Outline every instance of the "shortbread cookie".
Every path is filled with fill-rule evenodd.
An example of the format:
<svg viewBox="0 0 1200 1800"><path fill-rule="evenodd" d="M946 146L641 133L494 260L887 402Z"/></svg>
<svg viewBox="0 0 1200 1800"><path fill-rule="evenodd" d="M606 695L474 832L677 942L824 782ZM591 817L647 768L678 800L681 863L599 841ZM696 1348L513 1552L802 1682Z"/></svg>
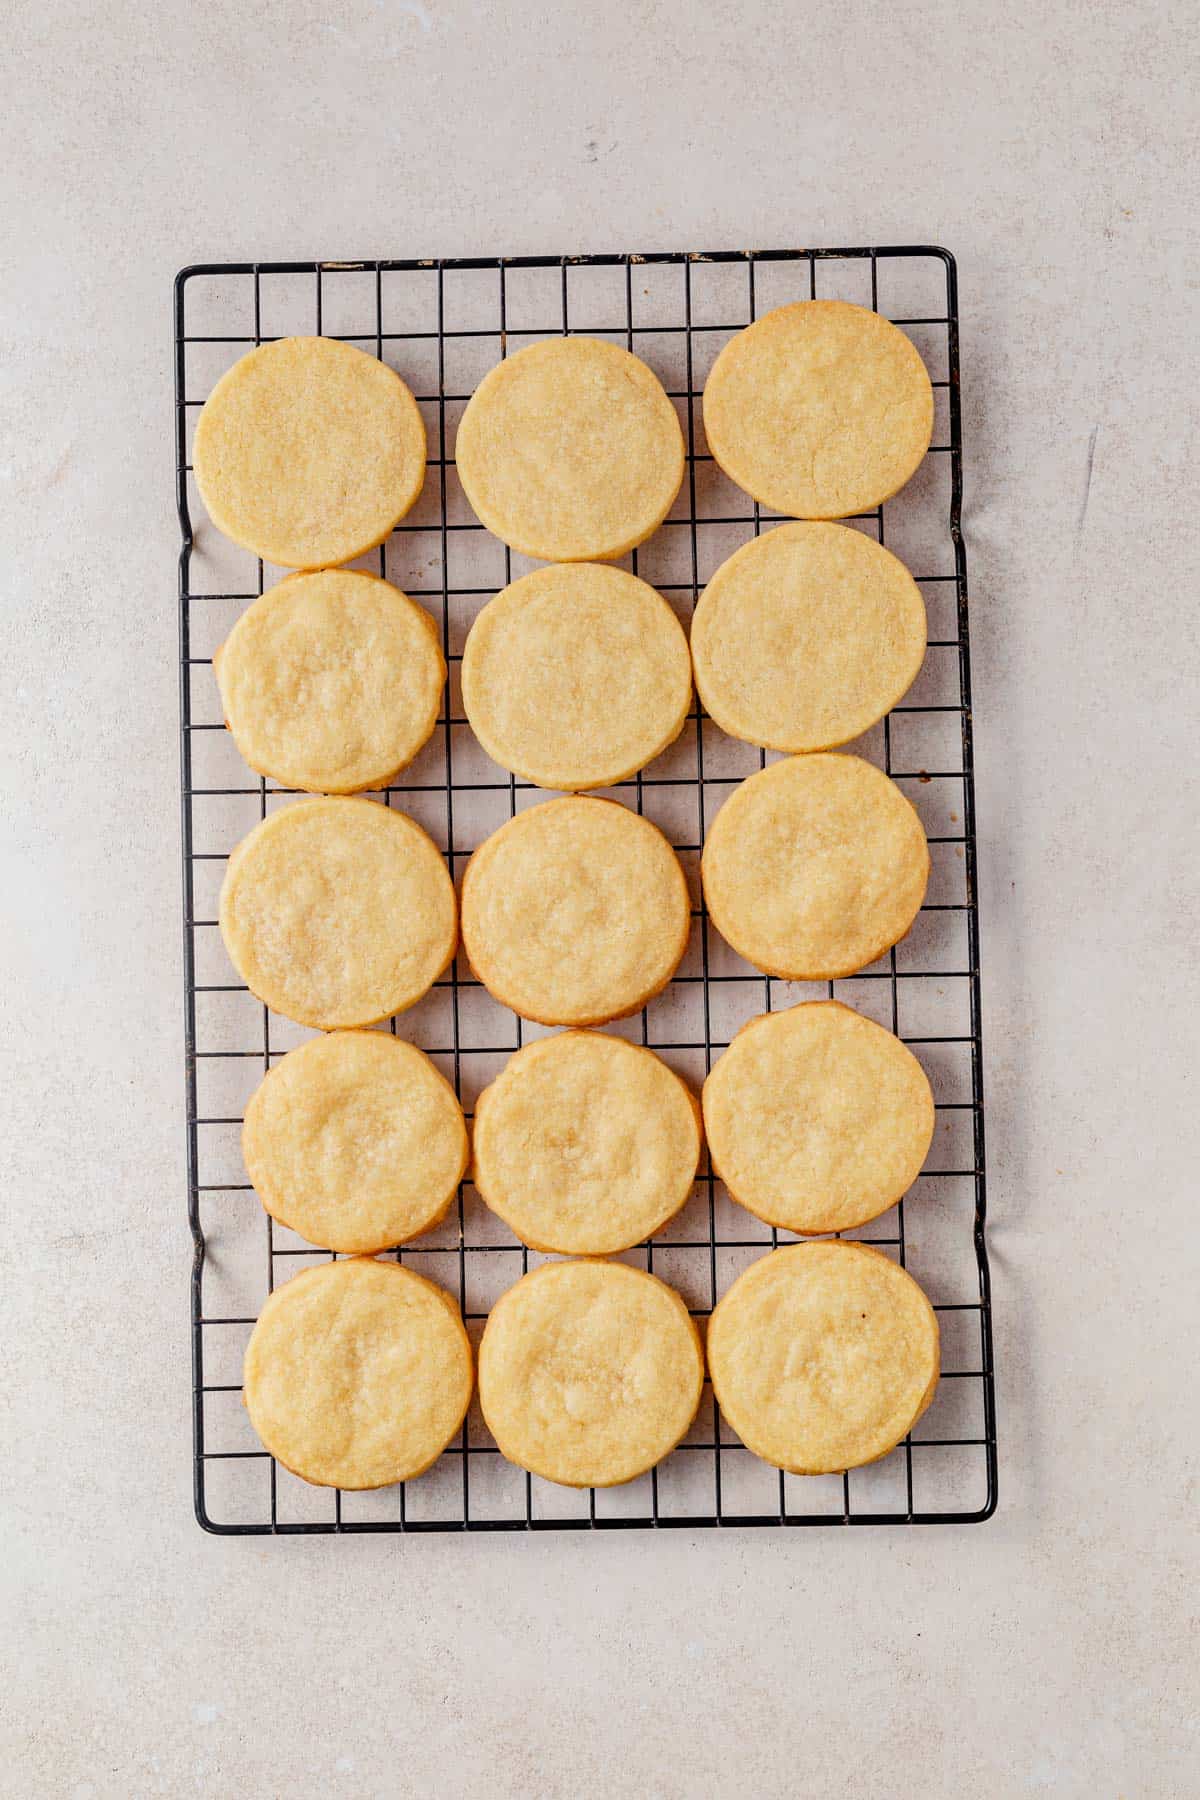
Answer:
<svg viewBox="0 0 1200 1800"><path fill-rule="evenodd" d="M733 481L771 510L798 518L835 519L870 510L894 494L910 479L930 445L934 415L932 385L919 353L906 334L873 311L838 300L810 300L779 307L737 334L718 355L704 387L703 414L707 443L718 464Z"/></svg>
<svg viewBox="0 0 1200 1800"><path fill-rule="evenodd" d="M286 1055L266 1076L246 1106L242 1135L243 1157L252 1184L269 1214L314 1244L341 1252L369 1253L399 1244L437 1224L451 1204L468 1162L468 1141L462 1110L452 1087L422 1051L388 1032L340 1031L308 1041Z"/></svg>
<svg viewBox="0 0 1200 1800"><path fill-rule="evenodd" d="M362 572L327 570L289 577L259 597L241 617L213 659L227 724L249 767L287 786L315 793L349 793L382 786L417 754L435 729L447 671L431 616L390 583Z"/></svg>
<svg viewBox="0 0 1200 1800"><path fill-rule="evenodd" d="M195 478L210 519L226 536L271 563L311 570L346 562L383 541L419 496L425 475L426 433L416 402L400 376L382 362L348 344L322 337L293 337L261 345L242 357L215 385L196 423L193 457Z"/></svg>
<svg viewBox="0 0 1200 1800"><path fill-rule="evenodd" d="M646 539L664 519L680 487L684 468L683 435L673 406L654 373L632 353L604 340L566 335L542 340L516 352L491 370L476 389L458 427L455 453L458 473L469 501L484 525L514 549L548 562L617 558Z"/></svg>
<svg viewBox="0 0 1200 1800"><path fill-rule="evenodd" d="M299 801L270 814L233 850L218 903L220 930L231 959L248 987L273 1010L300 1023L324 1030L375 1023L415 1003L448 966L457 944L455 892L438 849L421 827L402 813L364 799L318 798Z"/></svg>
<svg viewBox="0 0 1200 1800"><path fill-rule="evenodd" d="M875 1249L846 1241L832 1240L778 1249L750 1265L719 1302L708 1323L707 1358L714 1391L724 1417L751 1450L771 1464L797 1474L832 1474L882 1458L905 1437L932 1400L939 1374L939 1335L936 1314L918 1284L897 1264Z"/></svg>
<svg viewBox="0 0 1200 1800"><path fill-rule="evenodd" d="M649 1050L603 1033L571 1031L537 1041L519 1051L477 1101L473 1130L474 1183L486 1202L528 1246L544 1251L583 1255L610 1254L631 1247L654 1233L681 1208L691 1194L701 1145L698 1109L685 1084Z"/></svg>
<svg viewBox="0 0 1200 1800"><path fill-rule="evenodd" d="M244 1401L263 1445L282 1465L312 1484L353 1490L374 1488L417 1477L435 1461L463 1423L473 1388L472 1350L456 1304L440 1287L399 1265L360 1258L323 1264L295 1277L270 1295L251 1334L244 1362Z"/></svg>
<svg viewBox="0 0 1200 1800"><path fill-rule="evenodd" d="M693 618L691 642L697 688L704 707L724 732L757 745L792 752L820 750L848 742L867 730L902 698L920 670L926 647L926 613L919 587L899 559L860 531L833 523L787 523L746 543L721 565L702 594Z"/></svg>
<svg viewBox="0 0 1200 1800"><path fill-rule="evenodd" d="M702 880L708 910L719 931L739 954L767 973L794 980L835 979L863 969L906 934L921 906L928 879L930 854L918 814L896 784L873 765L848 754L815 754L790 758L767 767L742 782L721 807L709 831L702 858Z"/></svg>
<svg viewBox="0 0 1200 1800"><path fill-rule="evenodd" d="M666 985L684 954L690 929L690 903L683 870L663 834L649 821L617 803L587 796L551 800L520 812L486 839L470 860L462 884L462 940L472 968L493 997L525 1017L546 1024L582 1025L602 1023L637 1010Z"/></svg>
<svg viewBox="0 0 1200 1800"><path fill-rule="evenodd" d="M479 1396L484 1418L504 1456L530 1472L569 1487L611 1486L632 1480L658 1463L685 1435L699 1407L705 1367L698 1333L679 1294L655 1277L624 1264L588 1261L546 1263L503 1293L489 1315L479 1350Z"/></svg>
<svg viewBox="0 0 1200 1800"><path fill-rule="evenodd" d="M742 1027L707 1077L703 1091L704 1125L713 1166L735 1199L767 1223L801 1233L818 1234L855 1228L885 1212L916 1180L932 1139L936 1113L929 1082L918 1060L891 1032L836 1001L806 1003L752 1020Z"/></svg>
<svg viewBox="0 0 1200 1800"><path fill-rule="evenodd" d="M543 787L572 790L611 785L641 769L677 738L687 716L691 698L691 669L686 636L670 607L648 584L623 571L591 562L541 568L512 583L485 606L468 634L462 665L462 697L470 724L487 753L502 766Z"/></svg>

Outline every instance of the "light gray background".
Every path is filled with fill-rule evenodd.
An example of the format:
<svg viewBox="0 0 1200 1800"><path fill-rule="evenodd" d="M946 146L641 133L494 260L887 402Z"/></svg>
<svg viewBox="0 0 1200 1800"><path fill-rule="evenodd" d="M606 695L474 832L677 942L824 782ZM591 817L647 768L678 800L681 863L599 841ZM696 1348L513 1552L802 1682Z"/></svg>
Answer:
<svg viewBox="0 0 1200 1800"><path fill-rule="evenodd" d="M1185 262L1197 212L1193 38L1183 8L1137 4L698 6L209 3L23 6L5 44L2 338L4 882L3 1276L5 1575L11 1668L1 1688L4 1793L28 1795L981 1796L1194 1796L1200 1789L1195 1631L1196 780L1195 273ZM1001 1513L988 1526L945 1530L237 1543L202 1537L190 1518L179 974L175 639L169 280L180 263L204 259L481 253L940 240L960 256L981 841L985 1020L1002 1477Z"/></svg>

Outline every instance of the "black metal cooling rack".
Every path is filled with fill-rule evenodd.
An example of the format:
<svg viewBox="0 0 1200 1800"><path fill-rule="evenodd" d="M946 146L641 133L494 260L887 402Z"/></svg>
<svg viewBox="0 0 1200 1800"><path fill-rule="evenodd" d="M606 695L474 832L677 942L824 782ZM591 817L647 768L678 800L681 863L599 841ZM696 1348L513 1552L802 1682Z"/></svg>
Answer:
<svg viewBox="0 0 1200 1800"><path fill-rule="evenodd" d="M202 265L182 270L175 283L176 398L188 1209L194 1247L191 1302L196 1517L208 1531L282 1534L964 1522L986 1519L996 1506L997 1466L985 1193L979 958L966 565L960 526L962 462L956 274L952 255L936 247L487 259ZM882 1462L838 1477L790 1477L754 1459L722 1423L709 1388L690 1436L656 1471L623 1489L573 1492L522 1474L501 1458L477 1410L432 1471L415 1482L365 1495L305 1487L261 1450L240 1405L240 1356L261 1302L277 1281L325 1256L271 1221L248 1186L236 1142L242 1106L265 1069L304 1035L234 982L216 931L216 894L230 848L288 792L247 772L222 727L210 657L237 615L276 574L205 527L190 473L191 428L214 379L252 345L296 332L336 335L394 364L418 396L431 445L426 491L410 515L364 565L387 576L438 615L451 678L434 742L385 794L434 832L456 876L478 839L541 793L487 762L469 734L457 690L462 638L472 616L499 586L530 566L486 534L465 505L453 466L454 433L462 407L487 367L526 340L575 330L625 343L658 371L680 412L690 458L681 497L660 532L624 563L658 586L685 619L717 562L774 518L728 484L706 451L699 399L711 360L730 335L773 304L806 297L847 297L888 314L916 340L933 377L938 417L930 456L905 491L855 524L896 549L920 580L931 622L927 665L907 699L855 749L881 763L917 804L930 838L933 873L925 907L907 940L853 980L818 985L781 983L744 965L709 926L694 876L706 825L719 802L766 757L723 737L697 707L679 743L616 792L666 829L694 883L693 945L669 989L622 1029L698 1083L745 1017L808 997L834 994L876 1017L917 1049L933 1081L939 1121L929 1166L896 1209L852 1236L881 1246L918 1275L939 1312L944 1372L934 1404L907 1441ZM703 1163L694 1198L675 1222L629 1257L680 1287L696 1315L705 1315L744 1264L788 1238L735 1207ZM424 1002L391 1023L451 1074L469 1117L477 1091L536 1029L492 1002L460 959ZM536 1261L464 1185L444 1227L397 1254L454 1290L475 1336L495 1295Z"/></svg>

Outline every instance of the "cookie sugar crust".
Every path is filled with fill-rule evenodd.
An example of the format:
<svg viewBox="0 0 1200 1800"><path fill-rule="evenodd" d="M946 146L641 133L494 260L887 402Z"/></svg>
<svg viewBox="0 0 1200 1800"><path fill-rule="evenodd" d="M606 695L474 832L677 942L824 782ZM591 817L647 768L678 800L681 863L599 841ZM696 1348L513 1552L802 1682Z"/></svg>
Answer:
<svg viewBox="0 0 1200 1800"><path fill-rule="evenodd" d="M272 1216L316 1245L342 1252L371 1253L402 1243L438 1223L454 1198L468 1161L468 1138L461 1108L452 1087L421 1049L386 1031L338 1031L300 1044L271 1069L246 1106L242 1133L243 1157L253 1187Z"/></svg>
<svg viewBox="0 0 1200 1800"><path fill-rule="evenodd" d="M600 564L573 563L537 570L510 584L486 605L470 629L461 666L464 708L477 738L494 761L543 787L569 791L609 785L627 778L660 754L681 732L691 703L691 665L686 635L668 604L649 585L629 573Z"/></svg>
<svg viewBox="0 0 1200 1800"><path fill-rule="evenodd" d="M708 833L701 864L705 898L714 923L730 945L756 967L785 979L834 979L864 968L906 934L922 904L930 867L928 846L918 814L898 786L875 766L847 753L814 753L769 765L740 784L722 805Z"/></svg>
<svg viewBox="0 0 1200 1800"><path fill-rule="evenodd" d="M364 1258L333 1262L304 1272L274 1291L264 1306L246 1347L243 1396L252 1422L266 1448L287 1468L312 1484L360 1491L414 1478L434 1462L463 1423L473 1388L472 1350L458 1308L445 1291L405 1267Z"/></svg>
<svg viewBox="0 0 1200 1800"><path fill-rule="evenodd" d="M476 1102L473 1138L474 1182L485 1201L531 1248L576 1255L611 1254L633 1246L657 1230L683 1206L692 1193L701 1144L698 1107L685 1083L648 1049L600 1032L566 1031L523 1047Z"/></svg>
<svg viewBox="0 0 1200 1800"><path fill-rule="evenodd" d="M288 568L313 569L347 562L381 542L415 503L425 478L426 433L415 399L396 371L355 347L330 338L294 336L256 347L240 359L217 383L196 420L193 456L195 478L210 519L224 535L268 561Z"/></svg>
<svg viewBox="0 0 1200 1800"><path fill-rule="evenodd" d="M547 801L519 812L490 836L471 857L461 886L463 943L472 968L494 997L523 1016L545 1024L584 1025L601 1023L636 1011L667 984L685 951L690 929L690 901L682 867L663 834L649 821L616 802L584 795Z"/></svg>
<svg viewBox="0 0 1200 1800"><path fill-rule="evenodd" d="M930 1083L914 1054L888 1030L837 1001L816 1001L758 1017L742 1027L708 1075L702 1092L705 1130L713 1165L735 1199L768 1224L809 1235L848 1230L881 1215L907 1191L920 1171L932 1139L936 1115Z"/></svg>
<svg viewBox="0 0 1200 1800"><path fill-rule="evenodd" d="M939 1338L936 1314L920 1287L896 1262L870 1247L837 1239L781 1248L752 1263L720 1300L709 1321L706 1357L721 1412L751 1450L771 1464L797 1474L835 1473L880 1459L902 1440L931 1402L939 1377Z"/></svg>
<svg viewBox="0 0 1200 1800"><path fill-rule="evenodd" d="M934 422L933 388L918 350L901 330L871 310L837 300L807 300L774 309L736 335L720 352L704 386L703 413L708 446L724 473L758 501L777 512L800 519L838 519L869 510L895 494L911 477L929 448Z"/></svg>
<svg viewBox="0 0 1200 1800"><path fill-rule="evenodd" d="M659 1462L685 1436L701 1399L704 1363L698 1332L680 1296L658 1278L624 1264L588 1261L548 1263L529 1273L503 1295L489 1314L479 1351L479 1394L485 1419L505 1457L527 1470L569 1487L610 1486L632 1480Z"/></svg>
<svg viewBox="0 0 1200 1800"><path fill-rule="evenodd" d="M744 544L718 568L700 598L692 623L691 644L698 693L708 714L730 735L769 748L797 753L826 749L859 737L901 699L919 673L926 651L926 611L918 585L899 559L863 533L837 524L811 522L781 525Z"/></svg>
<svg viewBox="0 0 1200 1800"><path fill-rule="evenodd" d="M476 388L458 427L455 453L458 473L470 504L485 526L513 548L538 559L557 562L615 559L642 542L662 523L681 486L684 469L684 438L673 406L655 374L634 354L607 341L578 336L547 338L523 348L494 367Z"/></svg>
<svg viewBox="0 0 1200 1800"><path fill-rule="evenodd" d="M258 598L243 614L213 659L226 720L248 766L286 786L320 794L349 793L381 786L413 759L434 731L447 673L432 616L388 582L369 574L339 569L292 575Z"/></svg>
<svg viewBox="0 0 1200 1800"><path fill-rule="evenodd" d="M236 847L229 860L219 902L219 927L231 960L251 991L281 1015L321 1030L374 1024L415 1003L448 966L457 944L457 911L454 890L441 855L425 831L406 815L366 799L323 797L298 801L270 814Z"/></svg>

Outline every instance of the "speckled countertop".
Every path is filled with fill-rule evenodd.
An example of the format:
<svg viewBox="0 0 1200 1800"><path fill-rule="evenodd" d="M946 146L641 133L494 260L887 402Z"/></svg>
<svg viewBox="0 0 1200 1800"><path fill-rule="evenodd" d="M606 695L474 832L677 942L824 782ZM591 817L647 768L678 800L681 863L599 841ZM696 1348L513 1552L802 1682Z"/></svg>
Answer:
<svg viewBox="0 0 1200 1800"><path fill-rule="evenodd" d="M789 1796L1194 1796L1200 1789L1200 1706L1191 1620L1195 1562L1196 773L1196 284L1184 261L1198 198L1187 33L1165 8L1127 4L805 9L743 4L609 8L368 3L20 6L5 69L0 501L3 534L4 954L4 1614L13 1656L1 1696L0 1790L13 1796L252 1795ZM191 1519L180 1032L170 277L185 261L411 254L941 241L959 255L975 674L985 1018L1002 1498L991 1524L961 1529L239 1542L202 1536Z"/></svg>

